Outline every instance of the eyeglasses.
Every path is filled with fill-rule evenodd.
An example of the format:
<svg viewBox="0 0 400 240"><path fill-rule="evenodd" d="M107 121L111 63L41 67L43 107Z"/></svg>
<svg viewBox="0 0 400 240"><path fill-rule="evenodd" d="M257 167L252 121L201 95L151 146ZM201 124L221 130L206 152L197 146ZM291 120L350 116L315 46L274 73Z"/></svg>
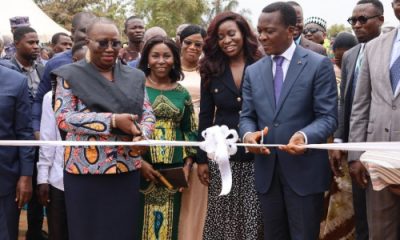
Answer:
<svg viewBox="0 0 400 240"><path fill-rule="evenodd" d="M88 39L97 43L99 48L102 49L107 49L110 45L111 43L111 47L114 49L117 49L122 47L122 45L121 41L117 40L108 40L106 39L102 40L98 40Z"/></svg>
<svg viewBox="0 0 400 240"><path fill-rule="evenodd" d="M193 44L195 44L193 45L197 48L202 48L203 44L202 42L194 42L190 40L186 39L184 39L183 42L184 44L189 46Z"/></svg>
<svg viewBox="0 0 400 240"><path fill-rule="evenodd" d="M348 18L347 21L350 25L356 25L357 21L361 24L363 24L367 23L368 20L376 17L380 17L381 16L380 14L378 15L371 16L369 17L365 16L353 17Z"/></svg>
<svg viewBox="0 0 400 240"><path fill-rule="evenodd" d="M319 32L317 31L322 31L320 29L316 28L308 28L303 30L303 34L305 35L309 33L313 34Z"/></svg>

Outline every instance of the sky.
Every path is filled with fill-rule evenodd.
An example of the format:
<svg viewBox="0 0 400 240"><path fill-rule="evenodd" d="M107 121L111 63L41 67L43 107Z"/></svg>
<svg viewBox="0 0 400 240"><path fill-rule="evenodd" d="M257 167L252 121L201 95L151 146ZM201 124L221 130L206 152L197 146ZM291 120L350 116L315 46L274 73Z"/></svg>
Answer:
<svg viewBox="0 0 400 240"><path fill-rule="evenodd" d="M343 24L350 27L346 20L352 15L352 11L358 0L296 0L301 5L303 9L304 19L311 16L317 16L322 18L327 21L328 26L335 24ZM248 8L251 12L251 18L253 26L256 27L259 15L260 15L261 11L268 3L272 3L274 1L260 0L239 0L239 9ZM399 22L394 15L391 5L392 0L380 0L384 6L384 10L385 22L384 26L388 25L393 26L398 26Z"/></svg>

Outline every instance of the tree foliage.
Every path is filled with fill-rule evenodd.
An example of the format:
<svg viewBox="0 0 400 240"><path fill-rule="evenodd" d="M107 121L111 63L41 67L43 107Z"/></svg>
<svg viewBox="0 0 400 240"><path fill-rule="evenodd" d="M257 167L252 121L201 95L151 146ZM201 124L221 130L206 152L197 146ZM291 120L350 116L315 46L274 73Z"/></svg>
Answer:
<svg viewBox="0 0 400 240"><path fill-rule="evenodd" d="M56 22L62 26L69 30L71 29L71 21L73 16L77 13L83 11L91 11L97 16L107 17L113 19L118 25L121 28L129 10L129 6L130 2L126 0L104 0L100 1L96 0L34 0L37 5L51 18Z"/></svg>
<svg viewBox="0 0 400 240"><path fill-rule="evenodd" d="M206 0L136 0L134 3L134 14L143 18L147 24L147 28L155 26L159 26L163 28L167 32L169 36L175 36L176 29L180 24L185 23L202 24L202 17L208 9L208 5Z"/></svg>
<svg viewBox="0 0 400 240"><path fill-rule="evenodd" d="M330 26L327 30L327 35L330 37L336 37L337 34L343 31L351 32L351 28L349 27L347 27L343 24L334 24Z"/></svg>
<svg viewBox="0 0 400 240"><path fill-rule="evenodd" d="M143 18L146 24L146 28L155 26L159 26L165 29L169 36L175 36L176 28L183 23L188 23L199 24L206 27L215 15L224 11L237 11L239 3L237 0L100 0L34 0L37 5L51 18L56 22L70 31L72 17L77 13L83 11L91 11L98 16L104 16L113 19L122 31L124 20L133 14ZM243 9L237 12L249 19L250 11L247 9Z"/></svg>
<svg viewBox="0 0 400 240"><path fill-rule="evenodd" d="M250 14L251 16L251 11L248 9L242 9L238 11L237 11L239 6L239 1L235 0L212 0L210 4L210 8L206 21L207 25L217 14L227 11L230 11L237 12L240 14L247 19L251 26Z"/></svg>

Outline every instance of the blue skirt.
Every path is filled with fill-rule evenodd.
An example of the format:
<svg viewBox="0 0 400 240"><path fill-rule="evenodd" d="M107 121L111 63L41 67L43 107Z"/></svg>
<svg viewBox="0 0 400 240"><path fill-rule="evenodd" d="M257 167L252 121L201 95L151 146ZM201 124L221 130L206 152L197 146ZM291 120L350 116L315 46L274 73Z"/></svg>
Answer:
<svg viewBox="0 0 400 240"><path fill-rule="evenodd" d="M139 205L139 171L127 172L129 173L106 175L77 175L64 172L64 181L67 216L69 232L69 239L74 240L86 240L90 239L97 240L108 240L112 239L125 240L131 240L135 239L138 221Z"/></svg>

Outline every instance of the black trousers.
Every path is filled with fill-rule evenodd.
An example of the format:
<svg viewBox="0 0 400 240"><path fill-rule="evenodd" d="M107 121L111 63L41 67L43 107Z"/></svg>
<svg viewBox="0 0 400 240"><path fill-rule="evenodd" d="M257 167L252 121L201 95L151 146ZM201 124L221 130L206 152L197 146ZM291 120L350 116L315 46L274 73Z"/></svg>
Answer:
<svg viewBox="0 0 400 240"><path fill-rule="evenodd" d="M0 240L17 240L18 236L18 230L19 216L20 212L18 208L17 204L15 201L16 193L14 192L6 196L0 196Z"/></svg>
<svg viewBox="0 0 400 240"><path fill-rule="evenodd" d="M37 169L38 155L39 149L37 148L35 152L35 158L34 171L32 177L32 187L33 191L32 193L32 197L29 203L28 202L27 216L28 228L27 235L26 235L28 240L38 240L42 239L42 230L44 215L43 205L41 205L38 201L38 197L36 193L37 185Z"/></svg>
<svg viewBox="0 0 400 240"><path fill-rule="evenodd" d="M299 195L291 189L282 173L282 170L277 160L272 183L267 193L259 194L263 216L264 228L264 240L317 240L319 236L320 222L323 212L323 193L319 193L310 195L302 196Z"/></svg>
<svg viewBox="0 0 400 240"><path fill-rule="evenodd" d="M67 215L66 208L64 191L58 189L50 185L50 192L49 194L50 202L47 207L48 228L49 230L49 240L68 240L68 232Z"/></svg>
<svg viewBox="0 0 400 240"><path fill-rule="evenodd" d="M353 181L352 181L353 203L355 215L355 230L356 240L368 240L369 238L369 231L367 218L366 197L366 190L361 188Z"/></svg>

